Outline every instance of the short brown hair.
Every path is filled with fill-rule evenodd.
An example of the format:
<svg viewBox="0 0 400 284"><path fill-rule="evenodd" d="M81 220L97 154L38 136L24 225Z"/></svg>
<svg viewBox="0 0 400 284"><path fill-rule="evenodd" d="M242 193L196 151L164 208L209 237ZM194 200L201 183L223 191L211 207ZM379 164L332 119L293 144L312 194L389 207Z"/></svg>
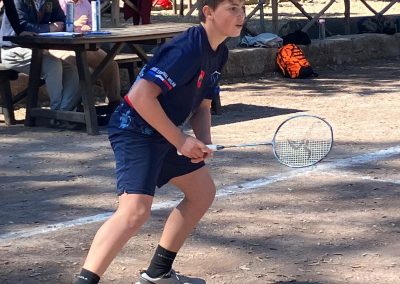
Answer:
<svg viewBox="0 0 400 284"><path fill-rule="evenodd" d="M227 0L199 0L198 2L199 18L200 22L202 22L204 23L206 19L204 14L202 10L204 6L208 6L212 9L214 10L223 2Z"/></svg>

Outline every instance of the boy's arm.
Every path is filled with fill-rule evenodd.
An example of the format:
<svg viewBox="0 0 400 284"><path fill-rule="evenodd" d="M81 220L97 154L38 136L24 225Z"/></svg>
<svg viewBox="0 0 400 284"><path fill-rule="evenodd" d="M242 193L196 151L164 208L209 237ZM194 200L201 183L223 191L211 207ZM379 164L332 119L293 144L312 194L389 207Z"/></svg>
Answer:
<svg viewBox="0 0 400 284"><path fill-rule="evenodd" d="M157 98L161 91L160 87L153 83L144 79L142 79L136 82L128 94L128 97L136 111L140 114L140 116L172 144L175 146L178 151L187 157L191 158L193 162L199 162L206 156L211 153L211 150L203 143L199 140L183 133L168 117L162 108Z"/></svg>
<svg viewBox="0 0 400 284"><path fill-rule="evenodd" d="M190 120L190 123L197 139L201 140L203 143L208 144L212 144L211 133L210 128L211 130L211 112L210 112L212 100L206 99L204 99Z"/></svg>

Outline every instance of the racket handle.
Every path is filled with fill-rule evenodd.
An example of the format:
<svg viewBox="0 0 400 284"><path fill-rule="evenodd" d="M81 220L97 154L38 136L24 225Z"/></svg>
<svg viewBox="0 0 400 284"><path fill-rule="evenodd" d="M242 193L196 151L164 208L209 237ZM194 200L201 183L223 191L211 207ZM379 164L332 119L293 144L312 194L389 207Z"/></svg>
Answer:
<svg viewBox="0 0 400 284"><path fill-rule="evenodd" d="M210 150L215 151L223 149L223 146L215 144L209 144L207 145L206 145ZM177 153L180 157L182 154L182 152L181 154L178 150Z"/></svg>
<svg viewBox="0 0 400 284"><path fill-rule="evenodd" d="M206 145L210 150L215 151L223 149L223 146L215 144L209 144L207 145Z"/></svg>

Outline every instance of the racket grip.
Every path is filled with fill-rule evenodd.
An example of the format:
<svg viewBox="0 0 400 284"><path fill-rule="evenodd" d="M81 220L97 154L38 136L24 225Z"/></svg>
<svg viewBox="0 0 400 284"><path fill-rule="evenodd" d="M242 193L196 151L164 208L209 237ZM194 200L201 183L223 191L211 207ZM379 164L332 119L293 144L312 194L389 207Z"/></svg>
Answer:
<svg viewBox="0 0 400 284"><path fill-rule="evenodd" d="M215 144L210 144L206 145L210 150L215 151L220 150L220 149L219 145Z"/></svg>
<svg viewBox="0 0 400 284"><path fill-rule="evenodd" d="M219 146L218 148L219 145L213 144L207 144L209 145L206 145L210 150L215 151L220 150ZM180 157L182 154L182 152L181 154L178 150L177 153Z"/></svg>

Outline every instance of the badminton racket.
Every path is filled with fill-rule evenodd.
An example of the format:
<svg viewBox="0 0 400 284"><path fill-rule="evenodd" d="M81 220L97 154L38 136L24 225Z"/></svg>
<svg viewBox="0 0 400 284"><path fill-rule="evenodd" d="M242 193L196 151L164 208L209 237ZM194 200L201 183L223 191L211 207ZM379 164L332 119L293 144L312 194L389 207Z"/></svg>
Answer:
<svg viewBox="0 0 400 284"><path fill-rule="evenodd" d="M266 145L271 145L273 150L274 155L278 161L284 165L295 168L307 167L316 164L328 155L333 145L333 131L331 125L325 120L319 117L311 115L298 115L289 118L282 122L275 131L272 141L257 143L249 143L230 145L221 145L215 144L207 145L212 151L217 151L230 148L243 147L250 147Z"/></svg>

